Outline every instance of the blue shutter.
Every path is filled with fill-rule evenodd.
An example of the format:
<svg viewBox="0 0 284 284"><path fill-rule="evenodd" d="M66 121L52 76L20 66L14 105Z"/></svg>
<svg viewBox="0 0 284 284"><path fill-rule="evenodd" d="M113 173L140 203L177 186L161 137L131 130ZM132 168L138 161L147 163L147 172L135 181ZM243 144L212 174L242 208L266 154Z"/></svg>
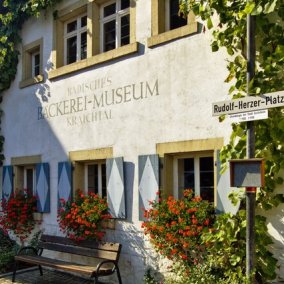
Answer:
<svg viewBox="0 0 284 284"><path fill-rule="evenodd" d="M2 198L6 200L8 200L13 192L13 166L3 166L3 170L2 185Z"/></svg>
<svg viewBox="0 0 284 284"><path fill-rule="evenodd" d="M37 206L37 211L45 213L50 212L50 177L49 164L47 163L38 163L40 164L36 164L36 186Z"/></svg>
<svg viewBox="0 0 284 284"><path fill-rule="evenodd" d="M124 180L123 157L118 157L120 158L107 159L106 162L107 185L107 199L110 212L113 218L126 218L125 192Z"/></svg>
<svg viewBox="0 0 284 284"><path fill-rule="evenodd" d="M157 200L157 194L156 194L159 189L159 159L158 155L142 155L138 157L138 165L139 183L138 187L139 193L139 220L143 220L145 219L143 215L144 213L144 209L148 210L150 207L149 201Z"/></svg>
<svg viewBox="0 0 284 284"><path fill-rule="evenodd" d="M58 165L58 209L60 206L60 199L65 199L63 200L67 201L72 199L72 164L69 162L59 162Z"/></svg>
<svg viewBox="0 0 284 284"><path fill-rule="evenodd" d="M232 189L231 190L230 183L230 172L228 168L223 174L220 173L221 169L220 152L218 149L216 153L217 161L217 208L216 206L217 213L228 213L226 212L236 213L238 209L239 205L235 206L233 205L228 197L229 194Z"/></svg>

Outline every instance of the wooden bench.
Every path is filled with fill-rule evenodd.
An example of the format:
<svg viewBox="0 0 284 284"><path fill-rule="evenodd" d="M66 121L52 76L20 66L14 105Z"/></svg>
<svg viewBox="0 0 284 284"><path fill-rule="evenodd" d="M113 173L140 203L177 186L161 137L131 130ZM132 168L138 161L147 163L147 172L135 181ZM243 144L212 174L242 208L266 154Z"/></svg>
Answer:
<svg viewBox="0 0 284 284"><path fill-rule="evenodd" d="M98 283L100 277L111 275L116 272L120 284L122 284L118 263L121 249L121 244L117 243L99 243L95 241L87 240L78 242L62 237L46 235L42 235L37 249L30 246L21 248L15 257L14 270L12 280L14 283L19 262L23 262L39 266L38 267L41 275L43 275L42 266L50 267L54 269L78 273L93 279ZM43 250L53 251L90 257L98 260L98 265L80 264L75 262L55 259L48 257L42 256Z"/></svg>

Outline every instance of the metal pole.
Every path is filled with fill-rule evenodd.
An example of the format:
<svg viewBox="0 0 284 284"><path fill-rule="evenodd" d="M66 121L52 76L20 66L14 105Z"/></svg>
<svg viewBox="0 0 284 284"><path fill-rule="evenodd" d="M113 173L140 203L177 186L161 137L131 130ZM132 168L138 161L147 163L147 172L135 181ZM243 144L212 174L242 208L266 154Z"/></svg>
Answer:
<svg viewBox="0 0 284 284"><path fill-rule="evenodd" d="M255 281L253 275L255 264L255 208L256 192L256 188L246 188L246 219L247 223L246 232L246 275L249 280L249 283L254 283ZM247 95L250 96L250 90L249 85L255 74L255 56L256 52L255 43L255 16L248 15L247 18ZM253 120L252 121L247 122L247 158L254 158L255 154L255 145L254 124Z"/></svg>

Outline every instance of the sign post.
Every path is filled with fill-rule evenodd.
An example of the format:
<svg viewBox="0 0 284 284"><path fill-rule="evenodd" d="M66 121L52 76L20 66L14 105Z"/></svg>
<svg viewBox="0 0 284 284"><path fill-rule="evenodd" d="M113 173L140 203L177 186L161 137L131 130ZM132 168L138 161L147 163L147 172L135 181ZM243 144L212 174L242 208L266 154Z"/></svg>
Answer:
<svg viewBox="0 0 284 284"><path fill-rule="evenodd" d="M247 220L246 229L246 275L250 283L255 283L255 278L253 274L255 264L255 214L256 192L256 187L246 187L246 222ZM255 57L256 53L255 36L255 32L256 18L249 13L247 16L247 75L247 95L250 96L250 83L254 77L255 73ZM246 153L248 159L254 158L255 154L255 145L254 122L249 120L247 123L247 148Z"/></svg>

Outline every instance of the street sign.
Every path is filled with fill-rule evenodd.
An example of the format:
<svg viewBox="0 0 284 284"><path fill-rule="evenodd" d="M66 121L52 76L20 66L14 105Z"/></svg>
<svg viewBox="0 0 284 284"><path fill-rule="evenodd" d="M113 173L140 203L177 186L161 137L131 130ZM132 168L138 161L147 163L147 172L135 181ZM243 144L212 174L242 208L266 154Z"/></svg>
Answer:
<svg viewBox="0 0 284 284"><path fill-rule="evenodd" d="M265 109L284 106L284 91L280 91L278 92L264 94L257 96L251 96L239 99L223 101L221 102L217 102L212 104L212 116L219 116L225 114L233 114L237 113L250 112Z"/></svg>
<svg viewBox="0 0 284 284"><path fill-rule="evenodd" d="M252 111L251 112L237 113L228 115L228 119L229 118L231 122L242 122L258 120L267 119L268 117L268 110L266 109L262 110Z"/></svg>

